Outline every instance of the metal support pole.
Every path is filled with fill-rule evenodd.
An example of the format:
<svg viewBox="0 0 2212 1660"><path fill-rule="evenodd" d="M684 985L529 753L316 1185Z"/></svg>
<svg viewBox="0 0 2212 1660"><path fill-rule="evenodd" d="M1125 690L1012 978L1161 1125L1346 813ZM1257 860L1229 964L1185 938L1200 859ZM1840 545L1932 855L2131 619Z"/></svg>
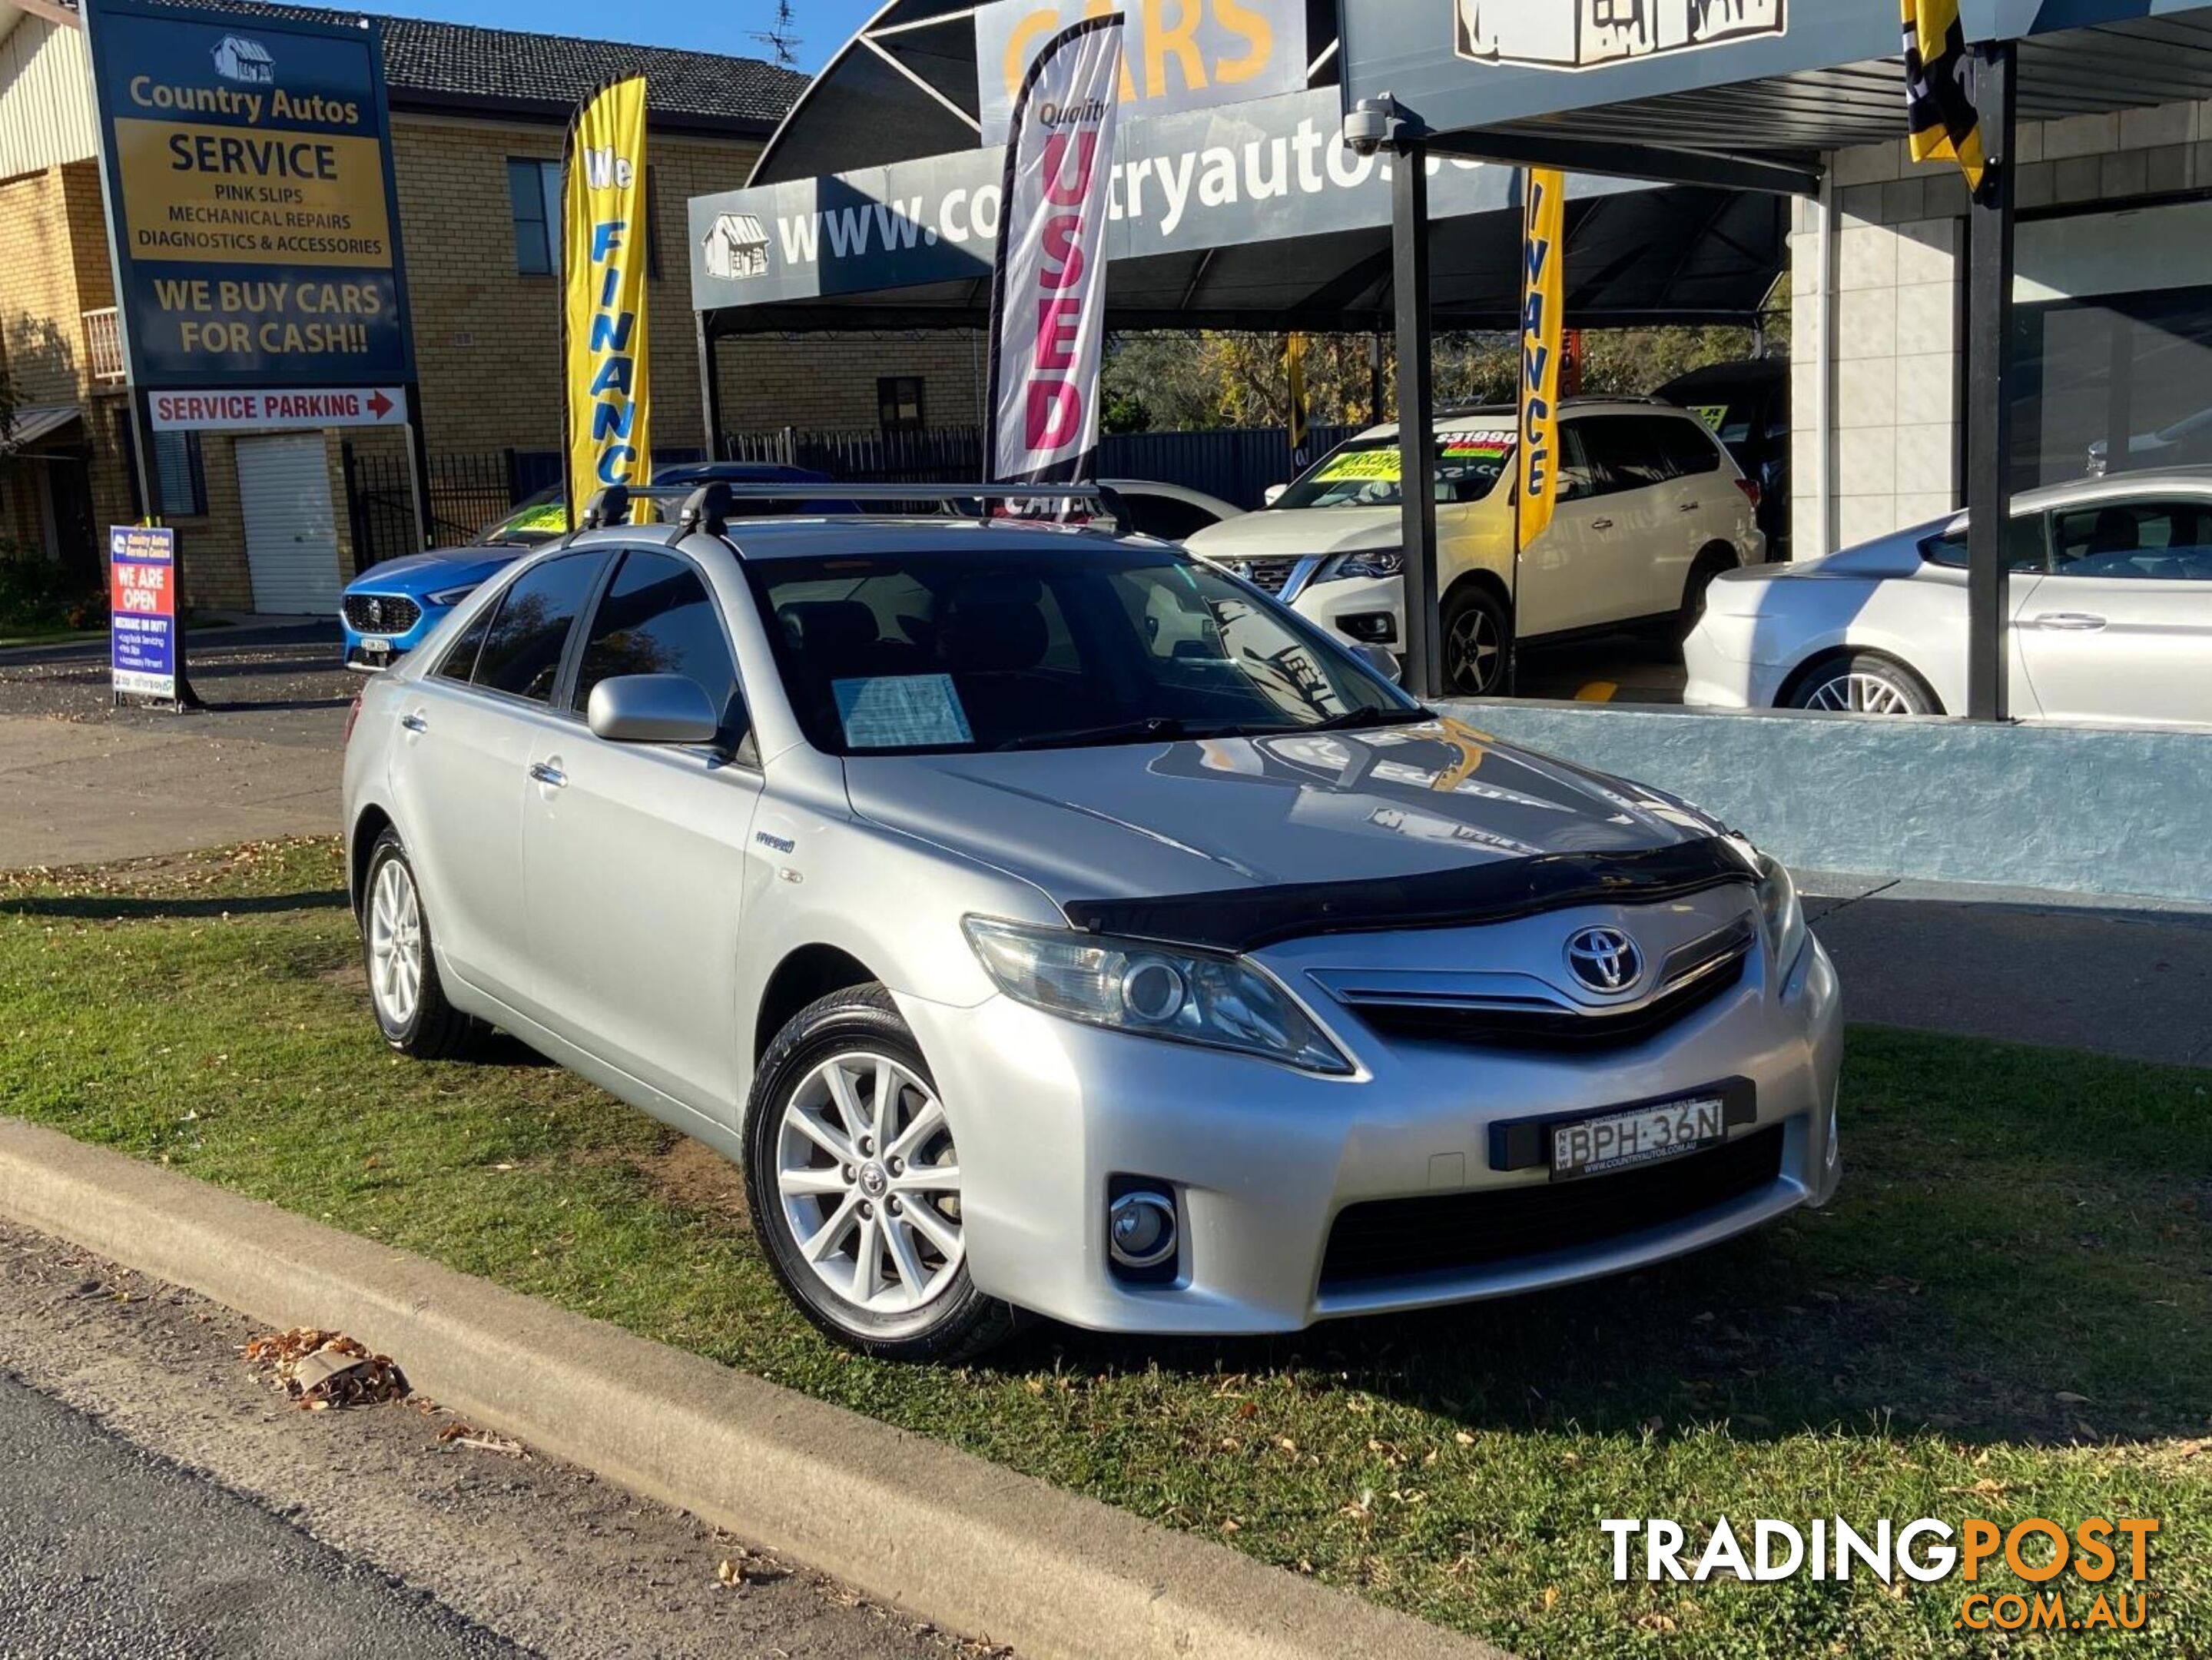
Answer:
<svg viewBox="0 0 2212 1660"><path fill-rule="evenodd" d="M695 313L696 330L706 458L709 462L722 460L721 404L718 370L716 342L705 312Z"/></svg>
<svg viewBox="0 0 2212 1660"><path fill-rule="evenodd" d="M1968 718L1997 722L2008 720L2008 558L2012 416L2009 354L2014 265L2014 196L2012 163L2016 113L2016 46L2007 40L1984 48L1977 93L1982 135L1993 172L1970 210L1968 298L1967 473L1966 494L1969 519Z"/></svg>
<svg viewBox="0 0 2212 1660"><path fill-rule="evenodd" d="M435 545L435 527L429 485L429 469L419 384L411 382L406 386L407 410L406 437L410 471L410 480L416 529L418 549L426 550Z"/></svg>
<svg viewBox="0 0 2212 1660"><path fill-rule="evenodd" d="M1437 589L1430 229L1425 149L1418 141L1401 143L1394 159L1394 287L1397 346L1397 409L1400 433L1406 633L1405 684L1418 698L1431 699L1443 695Z"/></svg>
<svg viewBox="0 0 2212 1660"><path fill-rule="evenodd" d="M1369 344L1369 374L1370 378L1369 417L1371 424L1380 424L1386 419L1385 408L1386 402L1385 343L1382 332L1378 329L1371 333Z"/></svg>

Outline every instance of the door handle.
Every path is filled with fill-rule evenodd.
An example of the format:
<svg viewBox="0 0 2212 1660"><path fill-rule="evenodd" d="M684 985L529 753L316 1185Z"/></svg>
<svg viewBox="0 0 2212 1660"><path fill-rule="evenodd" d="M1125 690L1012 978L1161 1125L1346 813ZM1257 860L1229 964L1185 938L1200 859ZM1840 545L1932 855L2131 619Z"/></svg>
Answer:
<svg viewBox="0 0 2212 1660"><path fill-rule="evenodd" d="M428 722L426 718L421 712L410 712L401 717L399 723L403 728L411 733L419 734L428 731Z"/></svg>
<svg viewBox="0 0 2212 1660"><path fill-rule="evenodd" d="M1592 519L1590 522L1590 529L1595 530L1611 530L1613 526L1613 520L1609 519Z"/></svg>
<svg viewBox="0 0 2212 1660"><path fill-rule="evenodd" d="M2045 629L2060 631L2098 631L2107 627L2107 619L2101 616L2085 613L2060 612L2039 614L2034 620L2038 627Z"/></svg>
<svg viewBox="0 0 2212 1660"><path fill-rule="evenodd" d="M1686 514L1699 511L1701 508L1701 502L1694 500L1680 505L1677 512Z"/></svg>
<svg viewBox="0 0 2212 1660"><path fill-rule="evenodd" d="M550 788L564 788L568 781L565 773L557 767L549 763L541 762L532 764L528 770L530 777L542 785Z"/></svg>

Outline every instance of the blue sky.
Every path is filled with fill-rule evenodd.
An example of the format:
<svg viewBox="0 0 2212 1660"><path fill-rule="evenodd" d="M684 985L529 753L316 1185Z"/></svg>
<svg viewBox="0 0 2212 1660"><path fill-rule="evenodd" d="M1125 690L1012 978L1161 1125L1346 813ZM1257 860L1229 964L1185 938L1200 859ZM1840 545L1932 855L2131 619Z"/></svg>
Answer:
<svg viewBox="0 0 2212 1660"><path fill-rule="evenodd" d="M751 35L774 25L775 0L665 0L614 8L590 0L359 0L362 9L501 27L672 46L741 56L768 57L769 49ZM793 0L802 70L816 71L879 5L879 0Z"/></svg>

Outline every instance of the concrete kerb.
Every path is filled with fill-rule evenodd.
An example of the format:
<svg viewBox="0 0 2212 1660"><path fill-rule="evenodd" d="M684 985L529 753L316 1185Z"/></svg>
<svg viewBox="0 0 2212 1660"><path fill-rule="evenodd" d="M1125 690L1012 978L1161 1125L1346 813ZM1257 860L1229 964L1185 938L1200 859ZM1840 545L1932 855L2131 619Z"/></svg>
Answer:
<svg viewBox="0 0 2212 1660"><path fill-rule="evenodd" d="M921 1438L380 1245L37 1126L0 1118L0 1210L17 1221L277 1325L339 1328L398 1360L413 1384L439 1402L641 1493L778 1550L942 1627L1011 1645L1029 1659L1301 1660L1371 1656L1405 1660L1511 1660L1502 1652Z"/></svg>

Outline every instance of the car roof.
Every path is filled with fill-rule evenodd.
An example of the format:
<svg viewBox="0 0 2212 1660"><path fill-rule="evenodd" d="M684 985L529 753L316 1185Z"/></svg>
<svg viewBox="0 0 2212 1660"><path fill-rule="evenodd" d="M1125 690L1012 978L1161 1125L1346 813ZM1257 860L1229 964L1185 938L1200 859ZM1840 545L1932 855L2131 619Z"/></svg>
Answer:
<svg viewBox="0 0 2212 1660"><path fill-rule="evenodd" d="M1563 417L1582 417L1592 415L1631 415L1697 419L1673 404L1653 398L1623 397L1620 398L1577 398L1563 400L1559 407ZM1517 419L1517 407L1510 403L1438 410L1435 418L1435 430L1444 435L1487 431L1514 428ZM1396 422L1373 426L1358 434L1352 442L1396 438L1400 429Z"/></svg>
<svg viewBox="0 0 2212 1660"><path fill-rule="evenodd" d="M1674 378L1657 389L1656 397L1677 402L1682 395L1717 389L1764 390L1787 381L1791 366L1784 357L1739 360L1702 367Z"/></svg>
<svg viewBox="0 0 2212 1660"><path fill-rule="evenodd" d="M721 538L747 561L847 556L859 558L917 554L983 555L1003 551L1048 550L1060 556L1133 549L1172 555L1170 545L1141 538L1121 538L1087 526L1024 523L941 516L866 516L761 518L731 522Z"/></svg>
<svg viewBox="0 0 2212 1660"><path fill-rule="evenodd" d="M2012 505L2015 512L2128 499L2166 491L2189 496L2212 496L2212 465L2131 469L2109 475L2084 477L2014 494Z"/></svg>

